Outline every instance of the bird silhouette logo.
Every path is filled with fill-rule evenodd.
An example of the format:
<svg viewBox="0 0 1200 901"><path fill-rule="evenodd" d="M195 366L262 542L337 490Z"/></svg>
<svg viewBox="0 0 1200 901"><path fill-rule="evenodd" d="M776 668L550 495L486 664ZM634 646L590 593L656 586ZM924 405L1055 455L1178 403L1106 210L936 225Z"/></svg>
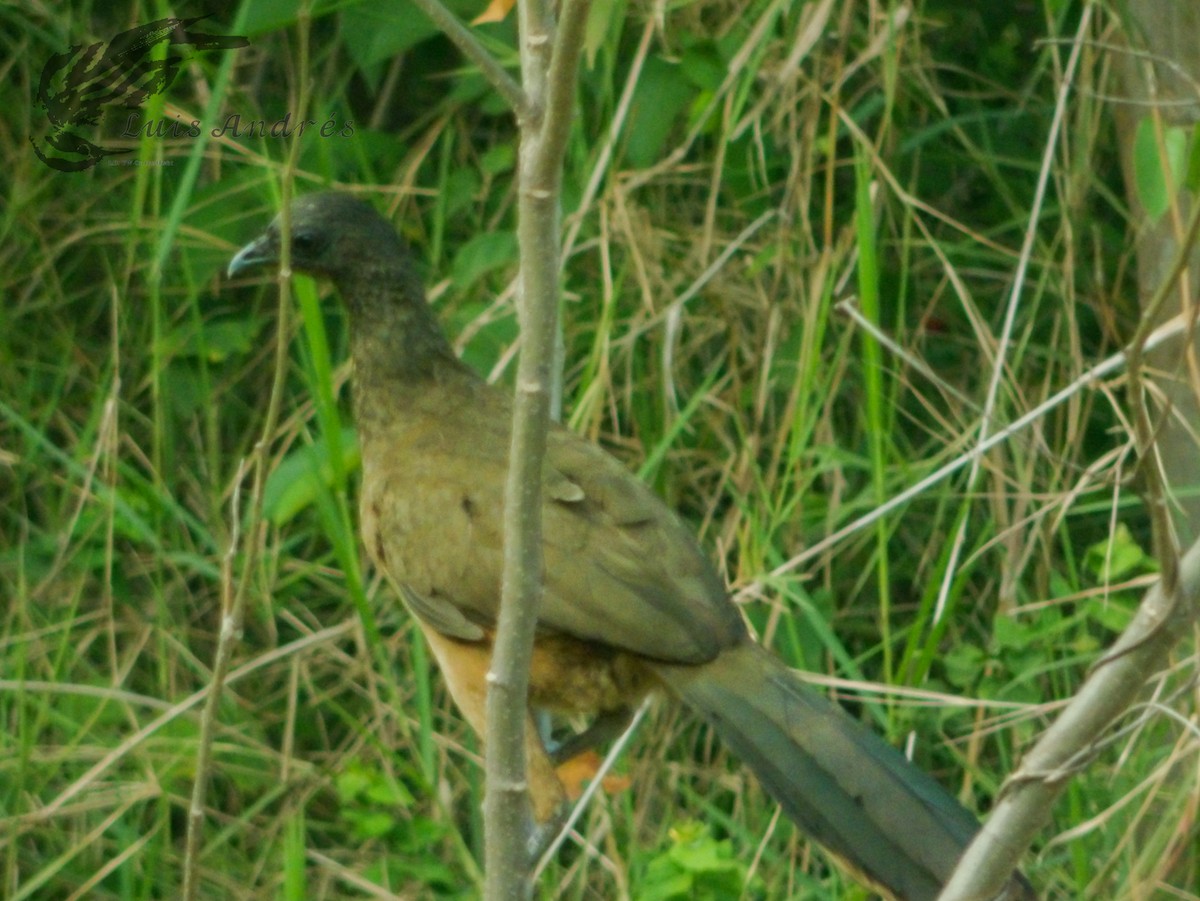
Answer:
<svg viewBox="0 0 1200 901"><path fill-rule="evenodd" d="M149 97L163 93L176 79L185 56L169 52L163 59L151 59L155 47L192 46L196 51L229 50L249 46L247 37L190 32L190 27L208 17L165 18L122 32L108 42L71 46L66 52L53 55L43 67L36 95L52 126L49 134L39 140L28 136L38 157L47 165L59 171L76 172L91 168L106 156L131 152L127 149L98 146L79 134L80 129L98 124L105 107L139 108Z"/></svg>

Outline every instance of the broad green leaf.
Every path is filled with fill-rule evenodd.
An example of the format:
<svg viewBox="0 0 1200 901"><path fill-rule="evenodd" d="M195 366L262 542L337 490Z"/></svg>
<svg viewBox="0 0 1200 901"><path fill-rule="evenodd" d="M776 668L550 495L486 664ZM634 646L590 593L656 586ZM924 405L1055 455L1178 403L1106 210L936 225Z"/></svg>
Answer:
<svg viewBox="0 0 1200 901"><path fill-rule="evenodd" d="M1135 183L1139 198L1149 217L1156 220L1168 210L1172 202L1171 188L1178 190L1183 187L1187 171L1187 158L1189 139L1189 130L1181 126L1162 125L1164 155L1160 154L1155 125L1152 118L1148 116L1139 121L1135 134L1133 159ZM1164 157L1168 169L1163 168Z"/></svg>
<svg viewBox="0 0 1200 901"><path fill-rule="evenodd" d="M465 291L487 274L495 270L513 265L517 260L517 239L515 233L510 231L483 232L474 236L461 247L452 264L451 277L456 288Z"/></svg>
<svg viewBox="0 0 1200 901"><path fill-rule="evenodd" d="M327 443L318 442L292 451L268 478L264 491L263 503L264 511L273 524L280 525L289 521L298 513L313 502L320 492L333 485L334 475ZM345 427L339 437L343 460L348 468L357 467L361 457L354 428Z"/></svg>

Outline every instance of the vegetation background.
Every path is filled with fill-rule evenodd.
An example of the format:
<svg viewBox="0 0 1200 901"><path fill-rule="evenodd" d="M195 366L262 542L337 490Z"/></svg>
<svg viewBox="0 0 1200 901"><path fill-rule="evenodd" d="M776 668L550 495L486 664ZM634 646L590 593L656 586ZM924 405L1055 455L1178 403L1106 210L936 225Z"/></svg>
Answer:
<svg viewBox="0 0 1200 901"><path fill-rule="evenodd" d="M514 125L498 98L410 3L246 1L204 29L250 37L238 53L189 53L178 80L139 110L109 110L98 142L129 150L79 174L54 171L37 160L28 140L49 130L34 93L49 57L155 19L204 11L136 0L56 6L21 0L0 10L0 155L0 592L0 896L12 899L150 899L178 897L203 698L211 678L222 600L241 593L249 605L220 712L199 873L203 899L473 898L478 894L481 780L476 742L452 711L416 632L393 597L361 565L354 525L355 448L347 411L345 318L299 281L296 306L279 310L274 289L225 282L227 259L274 214L289 153L297 192L333 185L361 191L393 216L422 263L432 301L467 361L502 383L513 371ZM1020 755L1123 625L1153 572L1119 377L1079 392L986 456L977 480L962 472L799 563L795 556L971 448L994 367L1003 367L996 420L1013 421L1123 344L1137 318L1131 234L1111 124L1111 19L1092 16L1066 105L1058 97L1084 4L1063 0L1001 4L692 0L654 4L595 2L566 177L565 418L648 479L699 532L763 643L823 684L982 814ZM540 885L545 899L868 898L804 840L702 726L668 703L656 705L617 768L633 787L595 800ZM1026 869L1048 898L1200 898L1194 656L1184 652L1164 665L1152 698L1073 780ZM506 65L515 61L511 21L476 29ZM319 124L292 138L248 127L303 115ZM1021 272L1013 344L997 359L997 336ZM277 427L262 441L272 395L283 403ZM173 121L201 122L201 135L169 133ZM326 120L353 132L321 135ZM465 20L481 9L452 0Z"/></svg>

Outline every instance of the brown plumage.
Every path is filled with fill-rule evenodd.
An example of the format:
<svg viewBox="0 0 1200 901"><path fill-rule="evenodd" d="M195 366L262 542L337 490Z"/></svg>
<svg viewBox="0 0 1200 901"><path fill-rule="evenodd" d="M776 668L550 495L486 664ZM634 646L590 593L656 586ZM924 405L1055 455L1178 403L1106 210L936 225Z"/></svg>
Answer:
<svg viewBox="0 0 1200 901"><path fill-rule="evenodd" d="M531 706L616 718L658 686L706 717L793 819L865 880L893 897L920 901L933 900L979 825L956 800L889 746L811 690L777 659L757 647L693 536L654 494L609 455L559 425L550 430L543 479L544 591L530 685ZM362 449L361 532L370 557L387 576L426 634L457 704L476 730L484 733L485 679L497 615L502 564L502 509L512 407L506 394L486 384L456 358L433 317L396 232L371 207L344 194L327 193L300 197L292 207L292 269L333 281L350 313L355 415ZM538 820L547 821L564 801L562 785L530 719L527 734L532 803ZM278 260L281 237L277 219L261 238L244 248L229 265L230 275ZM1010 897L1033 897L1026 883L1015 874Z"/></svg>

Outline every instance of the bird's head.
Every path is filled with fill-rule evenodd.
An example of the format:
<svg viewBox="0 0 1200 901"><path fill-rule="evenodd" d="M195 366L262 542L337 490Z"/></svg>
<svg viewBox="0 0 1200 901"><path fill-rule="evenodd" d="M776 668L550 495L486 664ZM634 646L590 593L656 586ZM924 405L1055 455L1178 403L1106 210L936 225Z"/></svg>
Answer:
<svg viewBox="0 0 1200 901"><path fill-rule="evenodd" d="M404 260L406 253L392 225L368 204L347 194L331 192L304 195L293 200L290 217L291 243L290 265L293 271L342 282L350 278L370 277L374 274L365 270L385 262ZM283 239L282 216L277 216L262 235L241 249L228 264L227 275L231 277L280 262Z"/></svg>

